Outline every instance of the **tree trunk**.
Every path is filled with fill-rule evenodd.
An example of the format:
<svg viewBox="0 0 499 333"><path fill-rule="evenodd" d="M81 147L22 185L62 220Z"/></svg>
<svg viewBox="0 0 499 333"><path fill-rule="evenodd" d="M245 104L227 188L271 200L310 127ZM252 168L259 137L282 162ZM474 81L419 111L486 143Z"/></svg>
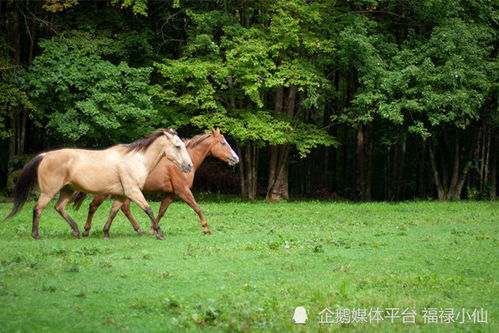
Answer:
<svg viewBox="0 0 499 333"><path fill-rule="evenodd" d="M28 54L28 66L31 66L34 56L34 51L36 43L37 33L37 27L35 21L33 20L31 24L31 28L29 33L30 41L29 49Z"/></svg>
<svg viewBox="0 0 499 333"><path fill-rule="evenodd" d="M494 139L491 141L493 142L492 147L492 154L491 173L490 178L491 176L490 198L492 200L497 200L497 170L498 166L499 144L499 135L496 133L493 134Z"/></svg>
<svg viewBox="0 0 499 333"><path fill-rule="evenodd" d="M359 199L363 201L368 201L372 199L371 193L372 189L371 181L372 175L372 148L371 139L372 125L359 125L357 129L356 140L356 190L359 196Z"/></svg>
<svg viewBox="0 0 499 333"><path fill-rule="evenodd" d="M406 150L407 135L405 133L395 145L393 155L390 182L389 194L388 199L391 201L395 201L400 199L400 195L402 187L404 166Z"/></svg>
<svg viewBox="0 0 499 333"><path fill-rule="evenodd" d="M357 129L356 140L356 190L358 194L360 200L364 200L365 194L365 164L364 135L364 127L360 124Z"/></svg>
<svg viewBox="0 0 499 333"><path fill-rule="evenodd" d="M426 142L422 141L420 145L420 149L418 149L417 154L417 175L416 173L417 180L416 178L417 186L417 194L419 198L423 198L426 196L425 179L425 162L426 146Z"/></svg>
<svg viewBox="0 0 499 333"><path fill-rule="evenodd" d="M475 129L469 153L470 160L463 166L461 166L463 158L463 148L461 144L461 139L456 131L455 139L454 160L450 183L445 181L449 176L443 172L443 180L440 176L434 152L434 142L430 142L428 146L429 150L430 159L433 175L435 185L437 189L439 200L460 200L461 192L470 169L472 165L472 160L478 156L479 150L479 143L482 132L482 128L478 127ZM442 170L446 172L447 164L443 162L447 159L441 157L442 165ZM446 139L443 144L449 141Z"/></svg>
<svg viewBox="0 0 499 333"><path fill-rule="evenodd" d="M2 30L6 31L7 29L7 2L5 1L0 1L0 22L2 29Z"/></svg>
<svg viewBox="0 0 499 333"><path fill-rule="evenodd" d="M396 195L395 199L400 201L400 197L402 190L402 186L404 178L404 174L403 173L405 164L405 160L407 141L407 135L408 134L404 133L402 138L402 142L400 144L400 154L397 167L398 169L396 182L397 184L396 191Z"/></svg>
<svg viewBox="0 0 499 333"><path fill-rule="evenodd" d="M479 174L480 174L479 188L481 195L485 195L489 182L490 162L489 164L490 159L491 133L491 129L487 127L484 131L484 135L483 139L481 143L480 162Z"/></svg>
<svg viewBox="0 0 499 333"><path fill-rule="evenodd" d="M437 162L434 151L433 142L433 138L432 140L428 145L428 150L430 159L430 163L435 186L436 186L437 192L438 200L442 201L443 200L447 200L447 196L442 183L441 184L440 176L438 170Z"/></svg>
<svg viewBox="0 0 499 333"><path fill-rule="evenodd" d="M330 187L330 181L331 177L330 176L331 172L330 167L330 163L332 152L330 147L323 147L322 166L322 171L319 177L321 185L325 190L329 191ZM324 127L329 126L330 122L331 110L327 104L324 111L323 119L323 123L322 121Z"/></svg>
<svg viewBox="0 0 499 333"><path fill-rule="evenodd" d="M462 187L463 185L459 186L462 178L460 166L461 162L461 158L462 150L460 143L460 138L456 135L455 141L454 158L454 163L452 171L452 175L448 190L447 198L451 200L459 200ZM464 178L463 183L464 185Z"/></svg>
<svg viewBox="0 0 499 333"><path fill-rule="evenodd" d="M11 134L9 138L9 150L8 154L9 158L8 158L10 162L12 159L16 154L16 139L17 135L16 135L18 128L17 129L18 119L18 114L19 113L15 112L11 115L10 119L10 132Z"/></svg>
<svg viewBox="0 0 499 333"><path fill-rule="evenodd" d="M26 136L27 116L27 110L23 107L21 107L19 125L18 129L17 144L18 142L17 149L17 154L22 155L20 154L24 154L25 142Z"/></svg>
<svg viewBox="0 0 499 333"><path fill-rule="evenodd" d="M342 138L340 142L345 143L341 147L341 154L338 165L341 167L341 174L337 173L340 178L338 178L336 183L341 184L341 188L344 193L351 188L351 180L352 178L347 170L352 168L349 168L349 161L348 156L349 146L348 142L349 142L348 128L344 125L341 127L342 131Z"/></svg>
<svg viewBox="0 0 499 333"><path fill-rule="evenodd" d="M272 202L289 199L288 172L288 161L290 145L287 144L270 147L269 176L269 181L267 191L266 200Z"/></svg>
<svg viewBox="0 0 499 333"><path fill-rule="evenodd" d="M384 189L384 199L387 200L390 198L391 192L391 179L389 176L390 172L390 168L392 164L391 161L392 154L391 151L391 147L388 147L387 150L384 155L384 167L383 171L384 183L383 181L384 186L383 191Z"/></svg>
<svg viewBox="0 0 499 333"><path fill-rule="evenodd" d="M258 154L258 150L256 144L252 142L248 142L243 146L238 146L238 153L241 158L239 165L240 176L241 194L242 199L247 200L255 200L257 192L257 176Z"/></svg>
<svg viewBox="0 0 499 333"><path fill-rule="evenodd" d="M370 201L372 200L372 193L373 171L373 141L374 143L373 134L373 124L369 123L367 126L366 149L366 169L367 167L366 174L366 196L365 200Z"/></svg>
<svg viewBox="0 0 499 333"><path fill-rule="evenodd" d="M446 192L449 187L449 177L448 154L448 149L446 149L449 145L448 140L447 133L444 129L442 138L443 142L444 143L436 146L436 152L440 151L439 155L440 165L440 169L441 181L442 185Z"/></svg>
<svg viewBox="0 0 499 333"><path fill-rule="evenodd" d="M18 0L19 1L15 1L15 19L13 24L14 52L14 56L15 64L19 66L21 63L21 29L20 31L21 25L21 21L22 19L20 9L20 1Z"/></svg>
<svg viewBox="0 0 499 333"><path fill-rule="evenodd" d="M21 62L21 36L20 29L21 19L21 15L19 7L19 1L14 2L15 10L12 32L13 35L11 40L13 41L14 47L14 59L15 65L20 66ZM10 118L10 129L11 135L9 138L9 151L8 153L9 161L13 159L11 158L16 155L18 146L17 135L18 137L20 119L19 114L19 110L12 110Z"/></svg>
<svg viewBox="0 0 499 333"><path fill-rule="evenodd" d="M271 146L269 149L270 156L269 169L269 173L266 200L272 202L289 199L289 189L288 180L289 173L288 160L290 148L290 144L282 144L284 145ZM285 112L288 116L293 117L295 113L296 100L297 94L297 86L292 86L287 89L287 94L285 94L284 87L277 88L275 102L275 109L281 112Z"/></svg>

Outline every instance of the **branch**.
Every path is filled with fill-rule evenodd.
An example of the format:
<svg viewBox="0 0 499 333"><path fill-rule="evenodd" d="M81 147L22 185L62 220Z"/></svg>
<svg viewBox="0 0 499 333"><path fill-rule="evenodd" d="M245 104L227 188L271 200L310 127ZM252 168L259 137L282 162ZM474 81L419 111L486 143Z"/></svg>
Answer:
<svg viewBox="0 0 499 333"><path fill-rule="evenodd" d="M18 68L22 68L22 66L20 65L13 65L9 66L1 67L0 68L1 71L5 70L9 70Z"/></svg>
<svg viewBox="0 0 499 333"><path fill-rule="evenodd" d="M35 21L37 21L45 25L57 35L59 34L57 30L54 28L54 24L53 24L50 22L42 19L38 17L31 11L27 5L26 3L25 6L25 7L27 11L31 14L31 19ZM24 13L23 14L24 16Z"/></svg>

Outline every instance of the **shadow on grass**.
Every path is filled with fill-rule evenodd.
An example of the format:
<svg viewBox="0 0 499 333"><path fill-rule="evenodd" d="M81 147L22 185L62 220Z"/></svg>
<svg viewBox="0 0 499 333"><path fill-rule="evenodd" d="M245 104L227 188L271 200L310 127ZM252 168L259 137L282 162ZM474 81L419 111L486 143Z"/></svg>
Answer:
<svg viewBox="0 0 499 333"><path fill-rule="evenodd" d="M40 233L40 240L48 240L52 239L63 240L74 240L76 241L88 239L102 239L103 241L107 241L103 237L102 231L91 232L89 236L85 237L81 236L79 239L73 236L69 230L67 233L62 232L58 233L54 233L46 234ZM118 239L123 239L127 238L134 239L140 239L142 238L147 239L148 237L153 238L157 237L154 235L150 235L147 233L139 234L135 233L119 232L111 233L110 236L109 241L115 238ZM31 236L31 234L27 233L24 235L16 235L18 236L11 239L20 240L31 240L35 241ZM166 237L169 234L164 233Z"/></svg>

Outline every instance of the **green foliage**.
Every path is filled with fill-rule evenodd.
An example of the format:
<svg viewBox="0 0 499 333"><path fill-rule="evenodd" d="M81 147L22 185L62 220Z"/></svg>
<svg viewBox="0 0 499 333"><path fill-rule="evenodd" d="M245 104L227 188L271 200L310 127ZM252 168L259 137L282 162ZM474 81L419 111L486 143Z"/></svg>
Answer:
<svg viewBox="0 0 499 333"><path fill-rule="evenodd" d="M320 146L338 146L339 142L331 136L325 135L323 130L318 128L314 125L303 123L299 123L296 128L291 137L289 141L294 144L295 144L299 154L302 158L309 154L313 148Z"/></svg>
<svg viewBox="0 0 499 333"><path fill-rule="evenodd" d="M0 140L8 137L12 134L6 126L6 121L22 108L28 110L32 108L31 104L26 94L18 85L17 79L19 71L18 66L14 65L9 56L9 48L4 37L3 33L0 37Z"/></svg>
<svg viewBox="0 0 499 333"><path fill-rule="evenodd" d="M15 82L15 77L18 71L12 71L12 72L4 74L4 80L0 81L0 139L8 138L11 134L5 126L6 120L11 117L12 114L16 112L22 107L26 109L31 109L32 106L25 92L18 87Z"/></svg>
<svg viewBox="0 0 499 333"><path fill-rule="evenodd" d="M259 110L257 113L252 110L243 110L239 109L234 111L229 115L225 112L208 113L196 116L192 118L192 123L197 126L203 128L209 128L220 127L223 133L228 133L240 142L244 143L249 141L253 141L262 144L269 144L274 145L286 143L289 139L287 134L293 130L290 122L284 119L280 119L273 111L267 110Z"/></svg>
<svg viewBox="0 0 499 333"><path fill-rule="evenodd" d="M115 6L119 6L121 8L131 8L134 14L139 15L146 16L149 14L147 13L148 7L148 0L112 0L112 2Z"/></svg>
<svg viewBox="0 0 499 333"><path fill-rule="evenodd" d="M78 5L78 0L45 0L45 4L41 7L44 9L53 13L60 12Z"/></svg>
<svg viewBox="0 0 499 333"><path fill-rule="evenodd" d="M219 111L225 110L217 96L217 91L226 88L225 82L228 74L227 70L223 66L221 62L196 59L183 59L181 60L165 60L165 62L160 64L156 64L157 69L164 79L162 85L168 88L159 96L165 103L173 105L177 111L195 112L196 111L208 111L212 110Z"/></svg>
<svg viewBox="0 0 499 333"><path fill-rule="evenodd" d="M32 105L25 92L17 85L17 79L19 71L17 67L12 64L7 57L3 57L0 52L0 133L0 140L10 137L12 134L6 126L7 120L22 109L22 108L28 111L32 109ZM2 45L0 41L0 49Z"/></svg>
<svg viewBox="0 0 499 333"><path fill-rule="evenodd" d="M149 77L153 68L148 67L134 68L123 62L115 64L103 58L118 55L122 46L109 38L91 38L90 34L69 32L49 40L45 40L40 43L43 53L35 59L29 71L25 76L25 85L29 90L30 98L35 106L34 119L40 124L44 124L51 133L71 142L75 142L84 139L91 142L108 142L112 140L125 141L134 139L150 131L158 121L149 92Z"/></svg>
<svg viewBox="0 0 499 333"><path fill-rule="evenodd" d="M274 94L276 88L295 86L303 97L301 107L305 113L319 106L324 86L328 84L321 70L314 61L315 56L330 53L334 49L330 41L321 34L319 29L310 29L307 24L317 24L323 21L322 4L308 4L302 1L283 2L259 3L254 6L266 5L265 9L272 18L262 15L263 22L247 26L240 24L238 10L231 12L214 10L210 11L186 11L191 22L188 42L183 51L183 56L176 60L165 60L155 65L162 77L160 84L163 89L157 90L163 116L167 119L176 119L179 126L189 122L203 129L218 126L241 142L252 141L262 144L273 144L294 143L303 157L316 145L332 144L333 140L327 133L311 123L307 124L299 119L293 119L278 112L270 111L273 107L266 99ZM304 128L311 131L305 134Z"/></svg>
<svg viewBox="0 0 499 333"><path fill-rule="evenodd" d="M408 40L395 54L390 47L391 59L386 63L379 62L379 67L360 74L363 87L354 100L354 109L360 110L362 117L372 117L376 114L395 123L407 126L409 131L424 137L429 136L433 128L445 125L464 129L473 121L478 119L481 107L494 86L497 76L497 65L489 57L492 51L495 33L484 25L469 24L459 19L448 19L435 28L427 41L414 39ZM386 54L386 50L379 50L378 54ZM361 59L370 59L362 55ZM375 49L372 42L370 48Z"/></svg>

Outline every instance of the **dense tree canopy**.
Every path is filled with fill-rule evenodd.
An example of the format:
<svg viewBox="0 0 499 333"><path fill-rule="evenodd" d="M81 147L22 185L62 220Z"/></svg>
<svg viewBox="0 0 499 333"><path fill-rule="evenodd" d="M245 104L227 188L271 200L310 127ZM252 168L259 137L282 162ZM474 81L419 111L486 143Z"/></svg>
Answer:
<svg viewBox="0 0 499 333"><path fill-rule="evenodd" d="M497 194L497 163L499 147L497 97L497 8L488 0L396 0L308 1L302 0L210 1L181 0L165 1L141 0L79 1L71 0L9 0L0 2L0 137L2 145L0 189L7 185L7 179L33 152L65 146L105 147L114 143L132 141L159 126L170 126L187 136L218 126L231 139L241 156L239 187L217 189L228 192L240 192L245 199L265 194L268 200L288 199L289 195L366 200L397 200L417 197L447 199L474 198L495 199Z"/></svg>

